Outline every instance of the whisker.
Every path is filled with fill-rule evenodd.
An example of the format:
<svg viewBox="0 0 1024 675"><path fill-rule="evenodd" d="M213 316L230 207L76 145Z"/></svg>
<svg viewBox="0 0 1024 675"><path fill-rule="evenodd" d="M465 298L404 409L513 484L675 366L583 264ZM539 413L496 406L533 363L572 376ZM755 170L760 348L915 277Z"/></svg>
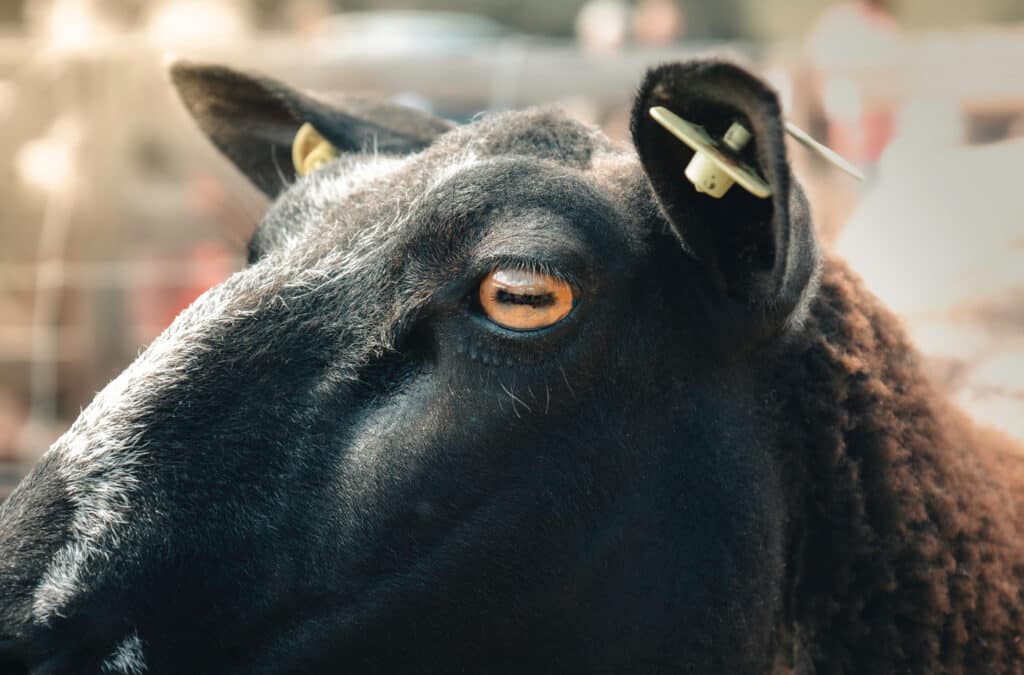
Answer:
<svg viewBox="0 0 1024 675"><path fill-rule="evenodd" d="M283 172L278 161L275 151L275 146L270 145L270 154L273 165L280 181L282 190L287 189L291 184L286 177Z"/></svg>
<svg viewBox="0 0 1024 675"><path fill-rule="evenodd" d="M528 412L533 413L532 408L527 404L512 391L502 383L500 386L504 392L508 395L513 402L513 411L516 413L517 417L521 417L518 412L515 405L517 403L521 404Z"/></svg>
<svg viewBox="0 0 1024 675"><path fill-rule="evenodd" d="M562 378L574 399L576 398L576 394L574 389L570 383L566 374L563 367L560 364L558 368L561 374Z"/></svg>

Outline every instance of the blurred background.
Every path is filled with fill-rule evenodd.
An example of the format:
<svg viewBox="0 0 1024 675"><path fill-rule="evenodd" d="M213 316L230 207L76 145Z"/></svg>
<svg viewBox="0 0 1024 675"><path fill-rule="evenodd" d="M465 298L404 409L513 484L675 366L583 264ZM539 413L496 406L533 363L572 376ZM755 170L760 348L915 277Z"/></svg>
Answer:
<svg viewBox="0 0 1024 675"><path fill-rule="evenodd" d="M241 266L243 247L267 203L192 127L167 84L163 66L170 54L264 71L301 87L387 96L462 122L481 112L553 102L625 141L628 103L645 67L663 61L717 52L744 61L775 83L790 118L864 169L868 181L859 184L799 147L790 148L796 169L808 190L824 242L852 261L874 291L901 314L932 365L933 376L974 416L1024 440L1024 134L1024 3L1019 0L913 0L836 2L815 0L431 0L0 0L0 499L108 380L118 373L194 298Z"/></svg>

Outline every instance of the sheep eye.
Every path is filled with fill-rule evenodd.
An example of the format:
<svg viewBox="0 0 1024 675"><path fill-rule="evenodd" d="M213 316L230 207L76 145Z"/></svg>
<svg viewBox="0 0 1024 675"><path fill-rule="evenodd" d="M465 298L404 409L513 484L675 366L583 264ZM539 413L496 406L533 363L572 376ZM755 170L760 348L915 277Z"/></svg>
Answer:
<svg viewBox="0 0 1024 675"><path fill-rule="evenodd" d="M479 286L479 298L482 309L490 321L502 327L517 331L529 331L548 327L562 320L572 309L575 303L573 290L569 283L550 275L538 272L511 268L497 268L485 277Z"/></svg>

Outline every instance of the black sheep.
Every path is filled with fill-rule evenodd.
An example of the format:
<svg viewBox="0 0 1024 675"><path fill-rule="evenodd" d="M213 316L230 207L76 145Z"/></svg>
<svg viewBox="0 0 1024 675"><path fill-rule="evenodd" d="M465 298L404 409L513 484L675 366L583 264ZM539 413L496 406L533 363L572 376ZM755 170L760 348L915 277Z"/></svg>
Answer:
<svg viewBox="0 0 1024 675"><path fill-rule="evenodd" d="M248 267L202 297L89 406L0 509L0 671L144 673L425 672L1024 673L1024 460L1008 443L979 429L943 402L902 333L841 262L819 254L807 205L789 170L777 97L760 81L734 65L705 60L651 70L636 96L632 125L635 149L617 146L595 131L548 110L491 115L461 128L402 107L345 98L330 102L224 68L177 65L172 79L203 131L275 202L252 240ZM696 192L681 174L692 154L648 116L651 106L664 106L719 135L737 119L754 133L745 154L772 187L769 200L735 188L720 201ZM292 140L309 123L325 142L299 146L293 163Z"/></svg>

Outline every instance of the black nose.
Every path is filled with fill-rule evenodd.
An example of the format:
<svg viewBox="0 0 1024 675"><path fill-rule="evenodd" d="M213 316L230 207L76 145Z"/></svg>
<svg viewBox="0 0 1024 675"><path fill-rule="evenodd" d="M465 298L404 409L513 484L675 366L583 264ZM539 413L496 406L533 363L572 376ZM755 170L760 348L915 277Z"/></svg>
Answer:
<svg viewBox="0 0 1024 675"><path fill-rule="evenodd" d="M11 641L0 640L0 675L27 675L30 671L29 663L26 659L26 655Z"/></svg>
<svg viewBox="0 0 1024 675"><path fill-rule="evenodd" d="M88 627L76 622L69 626L41 631L30 639L12 639L0 633L0 675L65 675L103 672L104 663L114 649L112 641L99 639L88 631Z"/></svg>
<svg viewBox="0 0 1024 675"><path fill-rule="evenodd" d="M100 664L92 655L73 649L42 650L36 645L10 640L0 640L0 675L59 675L83 672L98 672Z"/></svg>

